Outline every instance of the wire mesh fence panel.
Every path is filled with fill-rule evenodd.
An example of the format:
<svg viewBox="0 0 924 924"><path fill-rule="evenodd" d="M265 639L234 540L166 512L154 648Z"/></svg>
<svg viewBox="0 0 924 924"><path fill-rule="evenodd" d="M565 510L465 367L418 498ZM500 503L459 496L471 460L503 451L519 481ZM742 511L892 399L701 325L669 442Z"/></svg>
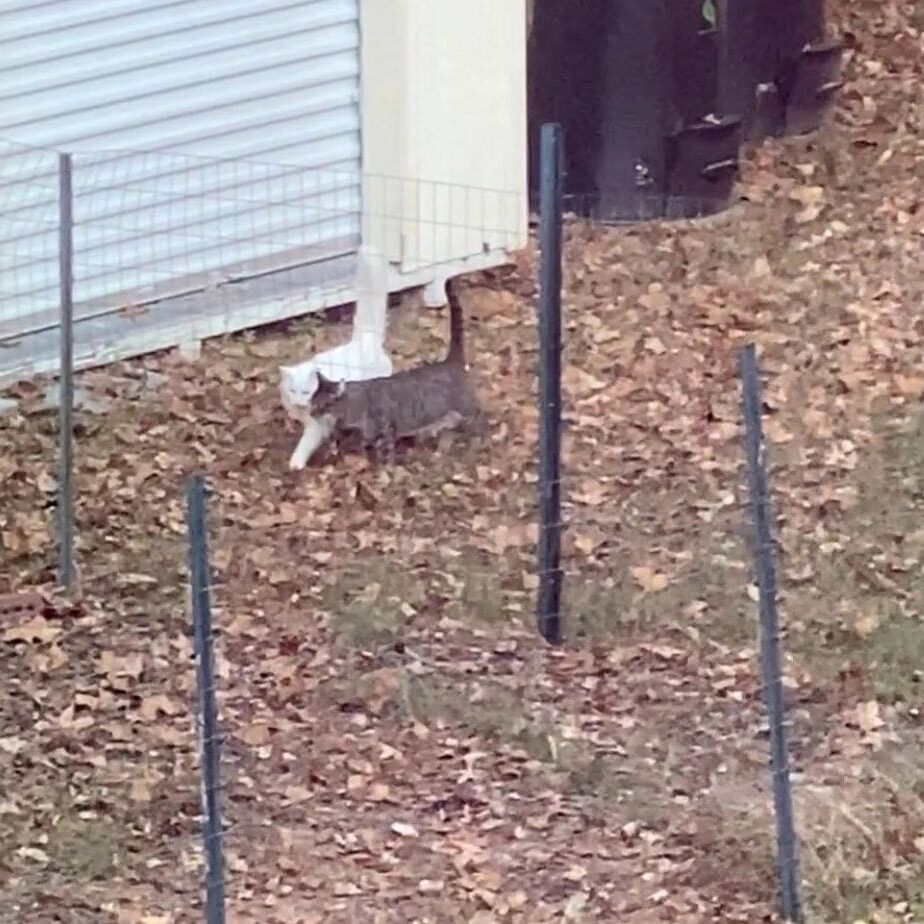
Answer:
<svg viewBox="0 0 924 924"><path fill-rule="evenodd" d="M39 305L57 317L58 289L59 169L58 152L24 147L0 140L0 206L2 217L0 228L0 265L3 299L0 309L0 335L6 340L19 331Z"/></svg>
<svg viewBox="0 0 924 924"><path fill-rule="evenodd" d="M410 287L441 281L439 267L464 264L494 265L525 240L525 207L516 193L411 179L363 175L354 170L323 169L157 152L112 151L73 155L75 360L81 368L279 320L355 300L360 242L382 263L385 288ZM0 381L54 370L57 309L55 220L57 180L53 153L7 146L5 196L10 200L4 215L6 287L14 296L7 302Z"/></svg>

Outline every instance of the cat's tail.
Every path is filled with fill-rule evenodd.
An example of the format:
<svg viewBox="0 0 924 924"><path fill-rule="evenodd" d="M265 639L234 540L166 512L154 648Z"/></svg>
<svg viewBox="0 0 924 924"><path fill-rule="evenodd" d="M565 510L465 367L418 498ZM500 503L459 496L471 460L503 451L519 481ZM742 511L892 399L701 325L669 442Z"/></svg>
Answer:
<svg viewBox="0 0 924 924"><path fill-rule="evenodd" d="M466 361L464 345L464 322L463 309L460 294L459 277L452 277L446 280L446 293L449 306L450 318L450 342L447 361L465 365Z"/></svg>

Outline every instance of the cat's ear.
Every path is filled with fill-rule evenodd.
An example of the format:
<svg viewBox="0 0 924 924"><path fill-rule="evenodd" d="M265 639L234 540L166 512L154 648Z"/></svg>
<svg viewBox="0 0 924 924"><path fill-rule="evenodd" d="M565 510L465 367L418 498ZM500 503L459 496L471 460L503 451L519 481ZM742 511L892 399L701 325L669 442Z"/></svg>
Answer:
<svg viewBox="0 0 924 924"><path fill-rule="evenodd" d="M338 397L345 391L345 380L334 381L326 377L319 370L318 374L318 394L326 394Z"/></svg>

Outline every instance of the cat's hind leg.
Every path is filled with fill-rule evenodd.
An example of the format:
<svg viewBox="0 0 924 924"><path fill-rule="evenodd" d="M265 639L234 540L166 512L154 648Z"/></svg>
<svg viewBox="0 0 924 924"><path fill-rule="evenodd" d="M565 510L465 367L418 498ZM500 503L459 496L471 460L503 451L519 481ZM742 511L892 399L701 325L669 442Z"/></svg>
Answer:
<svg viewBox="0 0 924 924"><path fill-rule="evenodd" d="M394 425L389 425L380 433L374 439L369 446L369 453L372 460L377 464L389 465L394 463L396 457L397 429Z"/></svg>
<svg viewBox="0 0 924 924"><path fill-rule="evenodd" d="M465 421L465 428L470 435L480 438L485 438L491 433L491 421L488 413L479 407L475 411L468 415Z"/></svg>

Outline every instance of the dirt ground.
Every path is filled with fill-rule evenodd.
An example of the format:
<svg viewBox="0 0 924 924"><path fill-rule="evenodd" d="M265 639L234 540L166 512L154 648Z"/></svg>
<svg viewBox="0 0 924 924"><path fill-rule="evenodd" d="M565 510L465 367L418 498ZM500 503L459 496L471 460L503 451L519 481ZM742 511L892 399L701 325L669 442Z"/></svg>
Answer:
<svg viewBox="0 0 924 924"><path fill-rule="evenodd" d="M171 924L201 920L200 804L186 574L184 485L191 471L205 471L214 490L210 512L219 652L230 920L240 922L755 922L772 920L775 875L766 740L744 492L737 349L751 339L761 350L778 533L781 612L803 878L810 922L924 922L924 735L920 715L924 686L924 318L924 140L922 8L888 2L844 14L850 47L847 81L833 125L815 137L767 144L748 154L737 206L707 221L604 230L569 224L566 260L565 460L567 644L551 651L535 635L536 366L535 251L523 254L516 267L474 278L466 294L471 354L492 425L487 435L407 448L395 465L376 467L357 455L288 473L285 464L296 435L278 403L276 366L344 338L347 325L314 319L209 343L196 364L168 354L83 374L80 385L112 402L110 414L78 416L78 593L38 617L7 617L0 630L0 863L5 921ZM0 592L53 583L54 419L26 409L0 421ZM402 366L441 353L446 317L408 305L394 309L390 339Z"/></svg>

